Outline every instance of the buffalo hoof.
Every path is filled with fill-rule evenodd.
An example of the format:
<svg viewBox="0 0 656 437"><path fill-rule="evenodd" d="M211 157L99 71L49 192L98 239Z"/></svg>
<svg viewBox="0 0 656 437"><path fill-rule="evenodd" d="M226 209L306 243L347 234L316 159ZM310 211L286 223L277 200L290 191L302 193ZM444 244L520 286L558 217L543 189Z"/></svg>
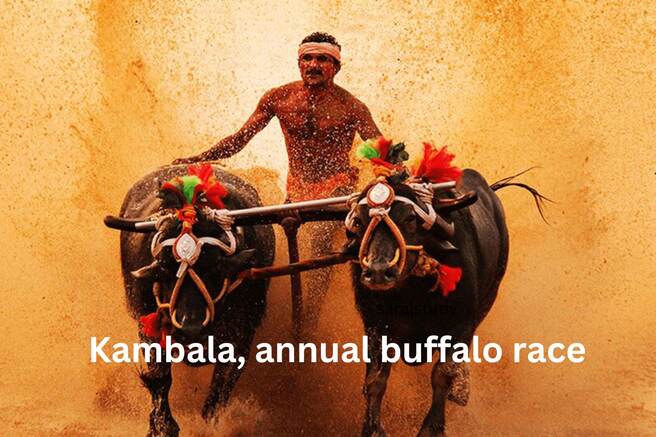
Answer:
<svg viewBox="0 0 656 437"><path fill-rule="evenodd" d="M152 411L150 415L149 422L150 426L146 437L177 437L179 434L179 427L167 407L166 409L157 409Z"/></svg>
<svg viewBox="0 0 656 437"><path fill-rule="evenodd" d="M205 403L202 409L201 415L204 420L209 423L217 423L219 417L218 411L219 413L219 406L215 403Z"/></svg>
<svg viewBox="0 0 656 437"><path fill-rule="evenodd" d="M170 421L168 422L159 424L155 426L151 426L147 434L147 437L179 437L179 428L178 424L174 421Z"/></svg>
<svg viewBox="0 0 656 437"><path fill-rule="evenodd" d="M463 364L458 366L450 385L448 395L449 400L461 406L466 406L468 402L470 393L470 386L469 367Z"/></svg>
<svg viewBox="0 0 656 437"><path fill-rule="evenodd" d="M377 427L369 427L365 425L362 432L362 437L387 437L387 435L382 425L378 425Z"/></svg>
<svg viewBox="0 0 656 437"><path fill-rule="evenodd" d="M424 425L417 435L419 437L445 437L445 429L444 425L429 424L431 425Z"/></svg>

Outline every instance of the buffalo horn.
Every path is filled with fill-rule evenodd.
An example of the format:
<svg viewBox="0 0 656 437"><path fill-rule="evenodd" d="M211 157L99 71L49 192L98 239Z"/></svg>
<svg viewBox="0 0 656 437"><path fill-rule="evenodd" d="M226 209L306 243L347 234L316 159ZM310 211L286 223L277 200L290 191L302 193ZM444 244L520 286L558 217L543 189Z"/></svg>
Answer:
<svg viewBox="0 0 656 437"><path fill-rule="evenodd" d="M477 193L474 191L469 191L454 199L440 199L439 198L435 209L441 213L446 213L467 207L471 205L476 202L477 198Z"/></svg>
<svg viewBox="0 0 656 437"><path fill-rule="evenodd" d="M154 260L151 264L130 272L133 277L137 279L141 279L147 277L158 265L159 264L157 260Z"/></svg>
<svg viewBox="0 0 656 437"><path fill-rule="evenodd" d="M109 215L104 218L104 223L107 227L118 230L136 232L145 233L154 232L156 229L157 221L138 219L131 219L112 216Z"/></svg>

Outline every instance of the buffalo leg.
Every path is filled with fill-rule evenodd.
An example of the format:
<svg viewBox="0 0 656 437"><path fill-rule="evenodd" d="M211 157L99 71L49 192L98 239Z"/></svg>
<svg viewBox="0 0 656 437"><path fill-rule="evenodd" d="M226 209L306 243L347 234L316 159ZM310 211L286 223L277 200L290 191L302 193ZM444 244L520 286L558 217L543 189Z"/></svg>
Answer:
<svg viewBox="0 0 656 437"><path fill-rule="evenodd" d="M367 334L369 337L369 357L371 357L371 362L366 364L366 373L363 391L366 402L366 409L362 433L362 437L375 436L385 436L386 434L380 420L380 412L383 397L385 393L391 368L391 363L382 362L381 339L380 333L372 329L368 329Z"/></svg>
<svg viewBox="0 0 656 437"><path fill-rule="evenodd" d="M202 411L202 416L207 422L217 416L218 410L226 407L232 392L245 367L239 368L239 362L235 363L220 363L215 365L214 371L209 393L205 401ZM247 333L248 328L244 328L244 337L241 342L235 345L235 351L237 358L241 357L248 358L251 344L254 332Z"/></svg>
<svg viewBox="0 0 656 437"><path fill-rule="evenodd" d="M438 361L434 366L432 372L431 379L433 394L431 407L423 422L421 429L418 435L421 437L436 436L443 436L445 431L445 407L447 396L450 392L452 383L459 373L462 366L449 360L443 363Z"/></svg>
<svg viewBox="0 0 656 437"><path fill-rule="evenodd" d="M153 408L150 414L150 425L147 437L174 437L179 435L179 427L172 415L169 404L168 396L172 382L171 363L148 363L148 370L140 375L142 381L145 387L150 391L152 398L152 404Z"/></svg>

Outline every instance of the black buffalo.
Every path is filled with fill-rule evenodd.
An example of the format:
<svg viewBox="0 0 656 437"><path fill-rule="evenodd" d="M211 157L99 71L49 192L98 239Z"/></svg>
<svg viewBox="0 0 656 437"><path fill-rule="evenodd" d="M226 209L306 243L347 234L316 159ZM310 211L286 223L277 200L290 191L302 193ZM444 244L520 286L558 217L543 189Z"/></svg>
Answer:
<svg viewBox="0 0 656 437"><path fill-rule="evenodd" d="M452 336L452 343L470 344L475 331L494 303L508 261L509 241L502 205L494 190L511 184L508 179L491 187L479 173L469 169L464 172L457 188L463 192L474 191L479 198L472 206L453 211L445 217L455 225L455 234L450 240L458 250L444 248L445 233L438 229L425 230L411 205L394 200L389 210L389 216L401 232L408 246L422 247L426 253L441 263L462 268L462 276L455 290L445 296L439 290L434 290L436 278L432 276L417 276L412 272L423 251L417 249L408 251L404 266L400 272L397 263L399 243L388 226L376 226L367 249L360 253L362 262L354 264L353 271L356 303L369 339L369 354L372 362L367 364L364 390L366 409L362 435L385 435L380 419L380 409L391 367L390 363L383 362L381 352L381 336L388 336L388 341L403 345L422 343L431 335ZM433 398L431 406L422 424L419 435L424 436L442 435L445 428L445 401L449 398L461 404L466 403L468 392L466 368L452 361L448 352L446 362L435 361L432 373ZM356 216L356 242L361 242L371 219L368 204L359 204L354 212ZM422 205L411 187L403 183L390 183L395 195L404 197ZM543 197L531 189L538 202ZM420 362L427 362L429 357L423 355Z"/></svg>
<svg viewBox="0 0 656 437"><path fill-rule="evenodd" d="M233 343L237 356L248 357L255 330L260 324L265 312L268 279L246 281L232 292L216 303L214 320L203 326L207 306L194 281L187 275L183 281L177 298L176 313L179 328L172 327L172 339L182 344L197 342L206 344L207 335L214 335L216 347L221 343ZM120 241L123 276L129 310L135 319L156 311L157 307L153 294L153 284L160 284L162 300L166 302L170 299L179 265L172 255L171 247L164 247L154 261L150 246L154 233L122 232ZM272 227L268 225L232 229L237 238L237 252L229 257L216 246L204 245L194 269L205 284L213 299L217 296L226 277L234 277L235 273L248 267L271 265L274 257L275 243ZM140 377L152 396L149 436L178 436L179 428L170 411L168 395L172 381L171 364L163 362L157 363L152 362ZM144 177L131 188L122 205L121 216L127 218L141 218L166 211L167 205L157 196L160 186L171 178L188 174L185 166L170 166L158 170ZM206 420L216 416L227 403L241 372L237 363L215 364L211 386L201 413ZM241 209L260 205L260 200L254 188L239 178L214 167L214 174L230 193L223 199L227 209ZM198 237L213 237L225 241L226 235L222 229L199 214L199 219L193 227L193 233ZM180 235L180 223L176 218L164 223L162 240ZM166 311L160 311L161 323L170 326L171 321ZM154 341L140 332L142 341ZM138 279L131 273L140 269ZM208 352L216 355L217 350Z"/></svg>

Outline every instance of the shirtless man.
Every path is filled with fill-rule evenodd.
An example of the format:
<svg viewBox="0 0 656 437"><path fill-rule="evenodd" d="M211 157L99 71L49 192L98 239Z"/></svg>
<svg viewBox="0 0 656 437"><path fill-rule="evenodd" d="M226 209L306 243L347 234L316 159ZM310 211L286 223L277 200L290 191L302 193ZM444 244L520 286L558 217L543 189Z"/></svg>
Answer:
<svg viewBox="0 0 656 437"><path fill-rule="evenodd" d="M259 132L265 127L274 116L278 118L284 135L289 162L289 172L287 182L287 200L294 201L323 198L338 194L347 194L352 191L357 180L357 170L349 165L349 153L357 132L362 140L377 137L382 134L374 122L367 106L344 89L334 84L334 78L341 68L341 47L333 36L323 33L315 32L303 39L298 50L298 64L302 80L283 85L266 92L259 102L255 111L237 132L223 139L210 149L196 156L177 160L173 164L188 163L227 158L240 151ZM329 269L320 269L313 277L308 291L310 295L309 309L310 325L315 321L326 287ZM313 250L314 254L325 253L329 248L336 226L324 223L323 228L313 233Z"/></svg>
<svg viewBox="0 0 656 437"><path fill-rule="evenodd" d="M340 69L340 46L332 35L316 32L303 39L298 51L298 64L302 80L283 85L266 92L259 102L255 111L237 132L223 139L210 149L196 156L178 160L173 163L187 163L227 158L240 151L259 132L265 127L274 116L278 118L284 135L289 161L289 172L287 184L288 199L295 201L329 196L339 186L353 187L358 173L349 165L349 154L356 132L364 139L377 137L381 135L366 105L342 88L334 84L334 78Z"/></svg>

